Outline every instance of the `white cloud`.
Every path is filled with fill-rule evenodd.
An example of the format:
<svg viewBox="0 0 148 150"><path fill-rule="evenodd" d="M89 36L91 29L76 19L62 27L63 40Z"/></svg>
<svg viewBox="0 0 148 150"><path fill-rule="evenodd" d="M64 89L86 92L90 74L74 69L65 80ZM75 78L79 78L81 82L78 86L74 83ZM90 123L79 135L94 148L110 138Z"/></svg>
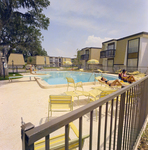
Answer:
<svg viewBox="0 0 148 150"><path fill-rule="evenodd" d="M86 39L85 45L91 47L102 47L102 42L104 42L109 40L112 38L105 38L107 37L104 38L96 37L93 35L89 36L88 35L87 41Z"/></svg>
<svg viewBox="0 0 148 150"><path fill-rule="evenodd" d="M117 29L119 30L125 28L126 28L127 32L131 30L127 29L134 25L138 23L140 29L140 25L142 21L143 23L142 27L143 25L147 23L145 18L148 11L146 6L148 2L144 2L144 0L131 0L130 3L126 0L122 0L119 2L115 0L111 1L107 0L108 1L101 1L91 0L91 1L75 0L71 1L67 0L63 0L61 3L61 0L50 0L51 4L49 8L48 16L50 17L51 21L55 21L59 24L65 25L70 27L75 28L75 27L84 29L87 31L91 31L96 30L97 33L102 33L106 34L111 30ZM122 34L122 31L118 31L120 32L113 34L109 34L112 36L120 34Z"/></svg>
<svg viewBox="0 0 148 150"><path fill-rule="evenodd" d="M55 52L53 52L57 55L58 54L60 56L65 56L66 54L67 53L62 50L58 48L55 48Z"/></svg>

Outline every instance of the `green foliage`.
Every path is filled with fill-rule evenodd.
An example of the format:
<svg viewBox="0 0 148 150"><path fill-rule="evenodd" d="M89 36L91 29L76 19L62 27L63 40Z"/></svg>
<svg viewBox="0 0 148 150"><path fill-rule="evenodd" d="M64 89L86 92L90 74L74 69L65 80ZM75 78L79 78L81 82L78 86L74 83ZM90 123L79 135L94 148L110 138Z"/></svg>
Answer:
<svg viewBox="0 0 148 150"><path fill-rule="evenodd" d="M29 59L30 65L32 62L32 57L30 55Z"/></svg>
<svg viewBox="0 0 148 150"><path fill-rule="evenodd" d="M144 150L148 149L148 123L146 127L146 128L141 138L139 148L138 146L138 150Z"/></svg>
<svg viewBox="0 0 148 150"><path fill-rule="evenodd" d="M0 76L0 80L9 80L9 77L13 76L13 74L15 74L15 76L22 76L22 75L18 73L9 73L9 76L5 76L5 78L2 76ZM13 78L16 79L18 78Z"/></svg>
<svg viewBox="0 0 148 150"><path fill-rule="evenodd" d="M43 56L45 53L43 48L42 50L41 42L42 38L41 33L41 29L43 29L47 30L49 25L49 18L48 18L42 13L44 8L48 7L50 3L49 0L0 0L0 46L7 46L8 50L7 57L9 56L11 52L15 49L15 50L19 47L23 53L24 54L28 56L33 56L42 54ZM24 9L26 12L23 13L21 10Z"/></svg>

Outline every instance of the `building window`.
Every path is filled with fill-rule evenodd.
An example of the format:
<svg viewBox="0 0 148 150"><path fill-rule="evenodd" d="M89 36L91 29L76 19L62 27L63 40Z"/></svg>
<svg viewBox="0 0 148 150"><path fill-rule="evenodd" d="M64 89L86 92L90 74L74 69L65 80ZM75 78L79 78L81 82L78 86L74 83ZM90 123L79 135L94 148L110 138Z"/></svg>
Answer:
<svg viewBox="0 0 148 150"><path fill-rule="evenodd" d="M139 40L140 42L139 38L131 40L128 41L127 56L127 66L130 67L138 67L138 62L139 48Z"/></svg>
<svg viewBox="0 0 148 150"><path fill-rule="evenodd" d="M115 43L112 43L108 44L108 50L113 49L115 49Z"/></svg>
<svg viewBox="0 0 148 150"><path fill-rule="evenodd" d="M137 58L133 59L128 59L128 66L131 67L137 67L137 60L138 62Z"/></svg>
<svg viewBox="0 0 148 150"><path fill-rule="evenodd" d="M86 49L85 54L89 54L89 50L87 50Z"/></svg>
<svg viewBox="0 0 148 150"><path fill-rule="evenodd" d="M139 48L139 39L133 39L135 40L130 40L128 46L128 53L133 53L138 52Z"/></svg>

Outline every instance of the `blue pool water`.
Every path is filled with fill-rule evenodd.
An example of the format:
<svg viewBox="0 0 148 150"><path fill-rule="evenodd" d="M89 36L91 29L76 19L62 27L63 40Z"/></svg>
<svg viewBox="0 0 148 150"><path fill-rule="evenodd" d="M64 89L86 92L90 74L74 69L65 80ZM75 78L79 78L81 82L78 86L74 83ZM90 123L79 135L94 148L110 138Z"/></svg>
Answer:
<svg viewBox="0 0 148 150"><path fill-rule="evenodd" d="M101 75L100 73L90 73L84 72L68 71L41 71L37 73L41 73L48 74L51 76L47 77L43 77L41 78L49 84L52 85L64 84L68 84L67 83L66 77L70 77L73 78L76 83L81 81L84 82L94 82L94 77L96 76L94 75L99 76ZM102 74L103 78L104 77L108 79L109 80L113 80L117 79L117 77L105 74Z"/></svg>

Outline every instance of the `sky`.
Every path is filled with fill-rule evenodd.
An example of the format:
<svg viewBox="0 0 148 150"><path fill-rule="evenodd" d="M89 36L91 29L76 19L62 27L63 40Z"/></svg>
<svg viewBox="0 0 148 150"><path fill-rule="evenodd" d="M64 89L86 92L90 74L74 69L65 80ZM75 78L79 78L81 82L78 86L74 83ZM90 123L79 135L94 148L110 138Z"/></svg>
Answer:
<svg viewBox="0 0 148 150"><path fill-rule="evenodd" d="M46 16L50 18L50 24L47 30L42 30L42 34L44 38L44 41L42 41L42 46L47 52L48 56L67 57L74 58L77 53L77 50L80 50L86 47L102 47L102 42L107 41L111 39L117 39L141 32L148 32L148 0L86 0L50 0L50 6L42 12L46 15Z"/></svg>

